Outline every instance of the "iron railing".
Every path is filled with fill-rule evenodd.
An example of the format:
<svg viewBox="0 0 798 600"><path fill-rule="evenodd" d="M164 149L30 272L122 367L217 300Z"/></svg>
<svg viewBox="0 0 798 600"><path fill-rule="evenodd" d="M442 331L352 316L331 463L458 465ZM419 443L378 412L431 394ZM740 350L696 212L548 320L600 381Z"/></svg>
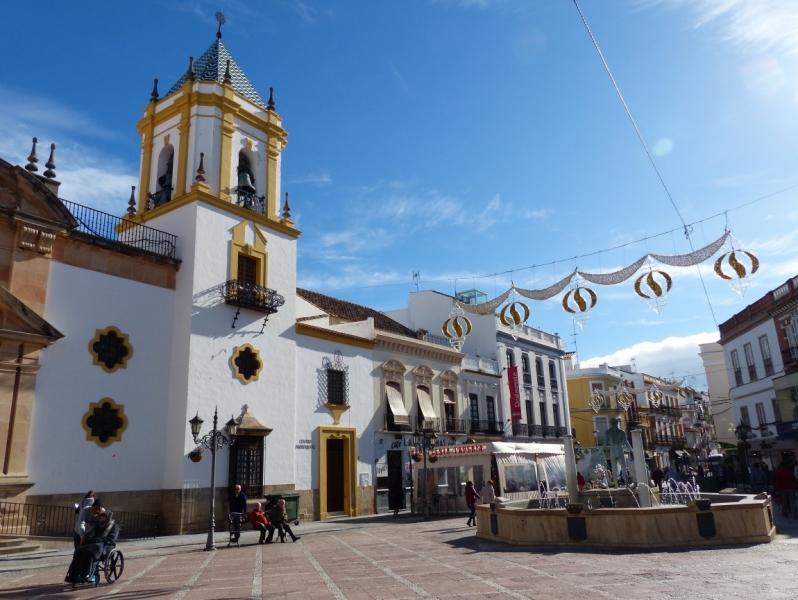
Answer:
<svg viewBox="0 0 798 600"><path fill-rule="evenodd" d="M420 337L420 339L426 342L446 347L451 349L452 346L449 339L445 337L432 334L428 333L423 333Z"/></svg>
<svg viewBox="0 0 798 600"><path fill-rule="evenodd" d="M544 432L543 430L544 437L557 437L557 427L555 426L544 426Z"/></svg>
<svg viewBox="0 0 798 600"><path fill-rule="evenodd" d="M545 377L542 375L537 375L536 378L538 387L543 388L545 388Z"/></svg>
<svg viewBox="0 0 798 600"><path fill-rule="evenodd" d="M416 429L425 429L437 432L441 432L441 424L442 420L438 418L431 419L414 416L408 416L408 424L397 424L393 414L389 412L384 414L384 424L383 422L384 431L399 432L410 432Z"/></svg>
<svg viewBox="0 0 798 600"><path fill-rule="evenodd" d="M512 423L512 435L515 437L533 437L562 438L568 431L566 427L546 426L524 423L516 421Z"/></svg>
<svg viewBox="0 0 798 600"><path fill-rule="evenodd" d="M737 386L743 385L742 371L740 368L736 368L732 371L734 371L735 382Z"/></svg>
<svg viewBox="0 0 798 600"><path fill-rule="evenodd" d="M66 200L60 199L80 225L74 231L90 236L107 240L170 258L176 258L176 250L177 236L144 225L136 224L113 215Z"/></svg>
<svg viewBox="0 0 798 600"><path fill-rule="evenodd" d="M254 193L249 193L242 190L238 189L236 193L236 205L250 211L262 216L266 216L266 201L265 196L258 196Z"/></svg>
<svg viewBox="0 0 798 600"><path fill-rule="evenodd" d="M160 190L154 193L148 195L147 209L151 210L166 203L170 201L172 196L172 189L168 187Z"/></svg>
<svg viewBox="0 0 798 600"><path fill-rule="evenodd" d="M491 420L470 420L470 434L504 435L504 428L503 423Z"/></svg>
<svg viewBox="0 0 798 600"><path fill-rule="evenodd" d="M756 381L758 378L756 368L754 364L749 364L748 366L747 364L749 376L750 381Z"/></svg>
<svg viewBox="0 0 798 600"><path fill-rule="evenodd" d="M284 305L285 299L274 290L249 283L236 280L230 280L221 285L221 291L222 295L226 303L242 308L245 308L268 314L267 315L276 313L278 308Z"/></svg>
<svg viewBox="0 0 798 600"><path fill-rule="evenodd" d="M768 376L773 374L774 373L774 369L772 359L769 357L763 359L765 375Z"/></svg>
<svg viewBox="0 0 798 600"><path fill-rule="evenodd" d="M785 366L794 364L794 363L798 362L798 346L791 346L787 349L782 351L783 363Z"/></svg>
<svg viewBox="0 0 798 600"><path fill-rule="evenodd" d="M0 502L0 535L57 537L72 538L77 516L73 507L54 506ZM157 533L157 514L120 511L112 511L113 518L120 524L120 539L156 538Z"/></svg>
<svg viewBox="0 0 798 600"><path fill-rule="evenodd" d="M532 383L532 377L530 373L528 372L524 372L523 375L523 380L524 384L529 385L533 384Z"/></svg>
<svg viewBox="0 0 798 600"><path fill-rule="evenodd" d="M444 433L465 433L467 430L467 421L462 419L451 419L447 418L443 420L444 429Z"/></svg>

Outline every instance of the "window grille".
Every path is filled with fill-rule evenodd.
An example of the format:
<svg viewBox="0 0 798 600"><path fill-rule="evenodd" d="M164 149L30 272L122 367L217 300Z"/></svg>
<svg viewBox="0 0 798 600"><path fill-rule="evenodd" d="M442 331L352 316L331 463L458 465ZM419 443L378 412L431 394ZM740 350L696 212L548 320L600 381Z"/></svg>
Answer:
<svg viewBox="0 0 798 600"><path fill-rule="evenodd" d="M323 399L325 404L349 405L348 366L344 363L341 351L336 351L332 362L327 356L323 360L323 376L325 380L322 386Z"/></svg>

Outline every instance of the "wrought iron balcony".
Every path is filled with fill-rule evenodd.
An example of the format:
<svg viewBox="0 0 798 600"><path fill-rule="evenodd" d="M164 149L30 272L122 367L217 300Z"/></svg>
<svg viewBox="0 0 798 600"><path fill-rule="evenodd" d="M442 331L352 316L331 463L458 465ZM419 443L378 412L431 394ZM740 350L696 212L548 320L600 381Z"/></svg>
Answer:
<svg viewBox="0 0 798 600"><path fill-rule="evenodd" d="M499 435L504 435L504 430L503 423L497 421L487 420L470 420L470 434L476 434Z"/></svg>
<svg viewBox="0 0 798 600"><path fill-rule="evenodd" d="M236 193L236 205L253 212L261 216L265 216L266 212L266 200L265 196L258 196L254 193L250 193L240 189L238 189Z"/></svg>
<svg viewBox="0 0 798 600"><path fill-rule="evenodd" d="M71 232L95 238L99 238L174 259L176 255L177 236L144 225L136 224L111 214L78 204L64 199L60 199L76 220L79 226Z"/></svg>
<svg viewBox="0 0 798 600"><path fill-rule="evenodd" d="M735 368L734 371L735 382L737 386L743 385L742 370L739 368Z"/></svg>
<svg viewBox="0 0 798 600"><path fill-rule="evenodd" d="M462 419L451 419L447 418L443 421L444 429L443 433L466 433L467 429L467 421Z"/></svg>
<svg viewBox="0 0 798 600"><path fill-rule="evenodd" d="M750 381L756 381L758 378L756 368L754 364L749 364L748 366L747 364Z"/></svg>
<svg viewBox="0 0 798 600"><path fill-rule="evenodd" d="M231 280L223 283L221 293L227 304L264 313L268 315L276 313L278 308L284 305L285 299L275 291L271 289L236 280Z"/></svg>
<svg viewBox="0 0 798 600"><path fill-rule="evenodd" d="M784 366L791 366L798 363L798 346L791 346L787 349L782 351L783 362Z"/></svg>
<svg viewBox="0 0 798 600"><path fill-rule="evenodd" d="M393 432L410 432L417 428L432 430L436 432L441 432L441 424L442 420L438 418L428 419L430 418L422 418L415 416L408 416L408 424L403 424L397 423L393 413L387 411L384 416L383 430ZM455 419L454 424L459 422ZM459 421L460 424L465 422Z"/></svg>
<svg viewBox="0 0 798 600"><path fill-rule="evenodd" d="M763 360L764 364L765 375L768 376L773 374L774 373L774 369L772 360L769 356Z"/></svg>
<svg viewBox="0 0 798 600"><path fill-rule="evenodd" d="M147 209L151 210L160 206L170 201L171 200L173 191L171 187L166 187L154 193L148 195Z"/></svg>
<svg viewBox="0 0 798 600"><path fill-rule="evenodd" d="M556 428L556 437L561 438L568 433L568 429L565 427L560 426Z"/></svg>
<svg viewBox="0 0 798 600"><path fill-rule="evenodd" d="M526 372L524 373L523 374L523 380L524 384L529 385L533 384L532 383L532 377L530 373Z"/></svg>
<svg viewBox="0 0 798 600"><path fill-rule="evenodd" d="M557 434L557 427L553 426L544 426L543 429L543 433L544 437L558 437Z"/></svg>

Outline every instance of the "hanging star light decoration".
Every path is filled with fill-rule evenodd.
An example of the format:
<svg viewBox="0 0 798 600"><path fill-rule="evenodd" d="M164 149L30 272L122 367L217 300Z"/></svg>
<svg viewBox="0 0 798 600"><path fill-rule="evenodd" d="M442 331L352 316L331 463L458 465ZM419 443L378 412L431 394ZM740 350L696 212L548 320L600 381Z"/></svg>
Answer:
<svg viewBox="0 0 798 600"><path fill-rule="evenodd" d="M591 407L596 413L604 407L604 397L600 390L594 390L591 395L588 402Z"/></svg>
<svg viewBox="0 0 798 600"><path fill-rule="evenodd" d="M750 285L750 278L759 268L759 259L751 252L746 250L740 240L729 233L727 241L724 247L725 252L715 261L714 270L719 277L728 281L731 288L738 293L742 298ZM731 267L733 274L729 276L723 269L724 261ZM750 263L750 268L738 259L746 257Z"/></svg>
<svg viewBox="0 0 798 600"><path fill-rule="evenodd" d="M517 299L516 295L513 294L511 301L502 308L499 315L500 322L511 330L511 335L513 339L517 339L518 335L523 329L524 324L530 316L530 309L527 304Z"/></svg>
<svg viewBox="0 0 798 600"><path fill-rule="evenodd" d="M620 391L617 396L617 403L624 411L628 410L634 400L634 395L630 393L626 386L622 386Z"/></svg>
<svg viewBox="0 0 798 600"><path fill-rule="evenodd" d="M659 315L664 307L667 299L667 293L671 290L672 284L672 277L667 273L659 269L655 262L649 259L634 284L634 291L640 297L646 299L650 307ZM646 291L643 291L642 287L645 282ZM658 282L658 278L662 279L662 283Z"/></svg>
<svg viewBox="0 0 798 600"><path fill-rule="evenodd" d="M461 350L466 337L471 333L472 325L469 319L464 316L464 311L456 301L450 313L449 318L445 320L442 326L443 335L448 338L450 343L457 351Z"/></svg>
<svg viewBox="0 0 798 600"><path fill-rule="evenodd" d="M577 275L572 281L570 290L563 296L562 305L563 309L570 314L576 323L583 329L590 315L590 310L596 305L597 299L597 295L592 289L585 286L580 278Z"/></svg>

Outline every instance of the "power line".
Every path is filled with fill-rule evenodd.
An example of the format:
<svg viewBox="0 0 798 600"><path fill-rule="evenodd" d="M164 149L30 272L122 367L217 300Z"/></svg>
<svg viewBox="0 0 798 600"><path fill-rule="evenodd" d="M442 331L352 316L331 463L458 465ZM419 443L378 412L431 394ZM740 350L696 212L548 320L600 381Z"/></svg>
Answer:
<svg viewBox="0 0 798 600"><path fill-rule="evenodd" d="M459 277L454 277L425 280L419 280L418 283L423 284L450 282L465 279L482 279L524 271L541 267L550 266L579 259L598 255L620 249L671 234L683 228L677 227L628 242L592 252L551 261L482 275L466 275ZM724 216L728 213L733 212L797 188L798 184L795 184L757 198L701 219L687 223L687 228ZM372 285L322 289L320 290L329 292L357 290L410 285L415 285L416 281L407 281Z"/></svg>

